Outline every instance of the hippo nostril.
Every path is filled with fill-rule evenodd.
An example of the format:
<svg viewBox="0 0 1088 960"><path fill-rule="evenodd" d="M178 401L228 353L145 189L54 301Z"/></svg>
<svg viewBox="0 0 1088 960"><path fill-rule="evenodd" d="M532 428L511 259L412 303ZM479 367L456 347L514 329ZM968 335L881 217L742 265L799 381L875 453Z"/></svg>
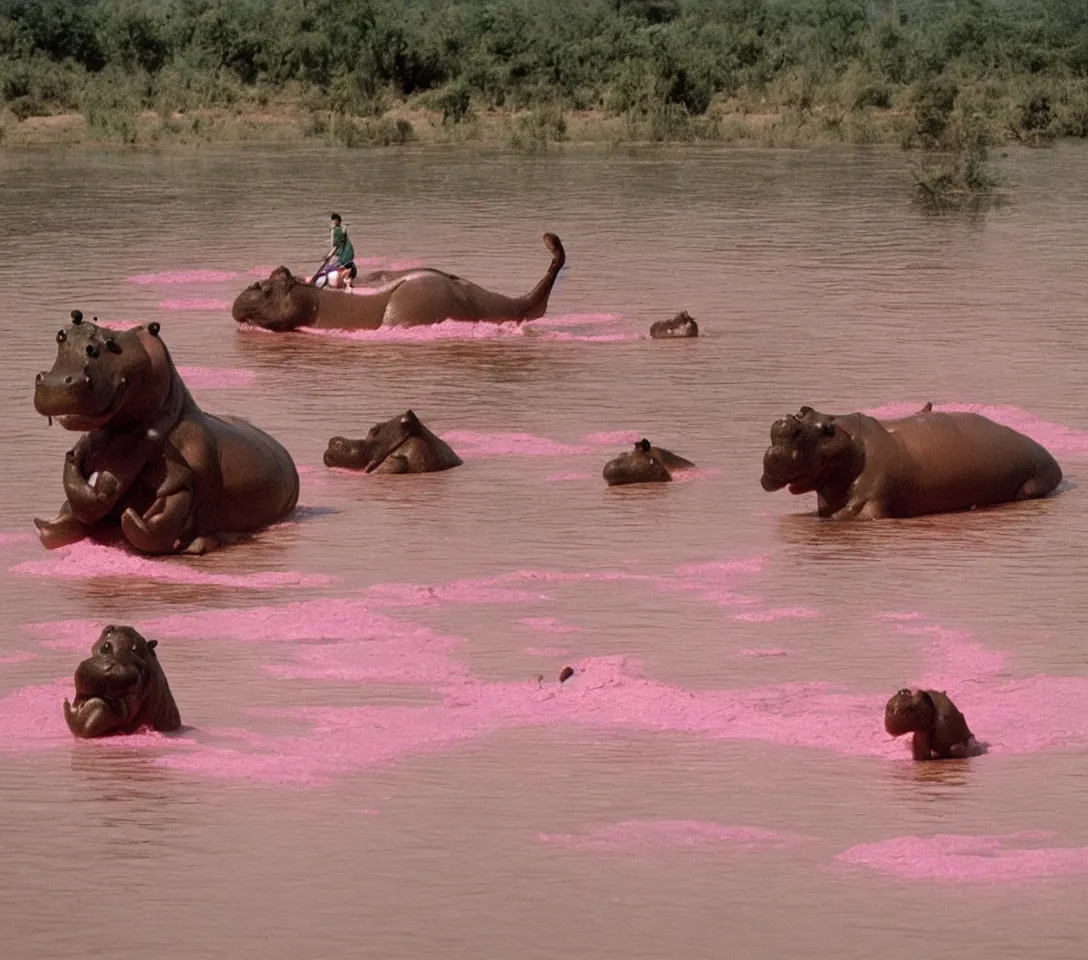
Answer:
<svg viewBox="0 0 1088 960"><path fill-rule="evenodd" d="M73 376L69 375L64 378L63 383L66 385L70 385L73 381Z"/></svg>

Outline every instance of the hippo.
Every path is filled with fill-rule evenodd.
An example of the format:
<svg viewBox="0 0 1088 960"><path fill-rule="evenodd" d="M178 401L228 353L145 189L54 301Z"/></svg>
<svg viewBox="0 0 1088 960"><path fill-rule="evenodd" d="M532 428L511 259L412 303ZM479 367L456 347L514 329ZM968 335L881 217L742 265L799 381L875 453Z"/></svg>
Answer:
<svg viewBox="0 0 1088 960"><path fill-rule="evenodd" d="M912 731L912 757L917 761L952 758L963 758L982 752L982 746L976 741L963 716L944 691L903 688L891 697L885 707L884 725L888 734L896 738Z"/></svg>
<svg viewBox="0 0 1088 960"><path fill-rule="evenodd" d="M565 263L565 252L558 235L547 233L543 239L553 258L544 278L523 297L509 297L490 291L454 275L432 268L381 271L357 277L352 293L313 285L293 276L288 268L280 266L266 280L256 282L240 293L231 306L234 321L280 332L306 327L327 329L372 330L379 328L435 324L447 320L467 322L527 321L543 317L557 276Z"/></svg>
<svg viewBox="0 0 1088 960"><path fill-rule="evenodd" d="M117 734L133 734L144 726L163 733L181 728L180 714L155 651L158 641L145 639L132 626L106 625L92 647L91 656L80 663L74 676L76 694L73 702L64 699L64 716L70 731L78 738L91 738Z"/></svg>
<svg viewBox="0 0 1088 960"><path fill-rule="evenodd" d="M388 473L397 474L435 472L454 468L463 462L448 444L434 434L421 422L410 408L404 414L374 425L363 440L353 440L338 436L330 438L324 457L326 466L363 470L367 473Z"/></svg>
<svg viewBox="0 0 1088 960"><path fill-rule="evenodd" d="M204 553L216 548L220 534L250 532L284 518L296 507L300 480L293 459L277 441L244 419L206 415L190 396L161 337L158 322L121 332L90 324L77 309L70 324L57 333L58 354L51 371L37 374L34 401L38 413L84 435L66 455L62 481L67 498L54 520L34 519L41 542L48 550L64 546L94 534L108 535L118 529L136 550L147 554Z"/></svg>
<svg viewBox="0 0 1088 960"><path fill-rule="evenodd" d="M976 413L937 412L929 405L908 417L884 422L860 413L827 416L807 407L772 424L771 443L764 456L761 483L766 491L775 491L787 485L791 494L817 493L819 517L837 519L901 518L971 509L1013 501L1043 497L1052 492L1062 480L1062 470L1050 453L1034 440Z"/></svg>
<svg viewBox="0 0 1088 960"><path fill-rule="evenodd" d="M686 311L682 311L670 320L662 320L654 322L650 328L650 336L654 339L666 339L693 338L699 335L697 323Z"/></svg>
<svg viewBox="0 0 1088 960"><path fill-rule="evenodd" d="M609 486L654 482L670 482L674 471L693 468L695 464L662 448L652 446L648 440L644 438L634 444L634 449L615 458L607 463L603 470L603 476Z"/></svg>

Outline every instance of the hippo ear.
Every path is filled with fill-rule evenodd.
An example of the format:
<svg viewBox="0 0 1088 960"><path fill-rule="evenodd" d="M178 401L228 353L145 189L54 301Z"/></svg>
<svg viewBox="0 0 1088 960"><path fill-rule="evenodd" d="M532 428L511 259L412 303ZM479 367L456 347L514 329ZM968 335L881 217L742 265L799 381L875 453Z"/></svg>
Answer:
<svg viewBox="0 0 1088 960"><path fill-rule="evenodd" d="M411 431L417 430L421 425L417 415L410 409L400 418L400 423L405 426Z"/></svg>
<svg viewBox="0 0 1088 960"><path fill-rule="evenodd" d="M78 325L82 323L83 319L83 315L80 310L76 309L71 311L70 316L73 324Z"/></svg>
<svg viewBox="0 0 1088 960"><path fill-rule="evenodd" d="M800 417L802 417L813 412L813 408L807 405L802 405L799 410L798 415Z"/></svg>
<svg viewBox="0 0 1088 960"><path fill-rule="evenodd" d="M147 641L147 645L148 649L154 657L154 651L158 644L158 640L152 639Z"/></svg>
<svg viewBox="0 0 1088 960"><path fill-rule="evenodd" d="M829 420L827 421L823 421L819 426L822 435L830 437L835 435L835 424Z"/></svg>
<svg viewBox="0 0 1088 960"><path fill-rule="evenodd" d="M635 444L635 449L640 452L645 453L649 453L651 449L651 445L648 439L643 438Z"/></svg>
<svg viewBox="0 0 1088 960"><path fill-rule="evenodd" d="M148 325L147 329L150 334L154 337L158 337L161 327L158 322L153 322Z"/></svg>

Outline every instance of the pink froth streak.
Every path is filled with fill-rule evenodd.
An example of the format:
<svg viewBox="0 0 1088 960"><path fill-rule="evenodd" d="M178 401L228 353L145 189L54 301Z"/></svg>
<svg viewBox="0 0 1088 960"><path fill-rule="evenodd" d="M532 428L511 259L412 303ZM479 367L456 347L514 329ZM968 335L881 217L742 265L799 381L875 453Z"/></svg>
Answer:
<svg viewBox="0 0 1088 960"><path fill-rule="evenodd" d="M238 388L252 385L256 380L256 375L253 371L238 369L215 368L196 366L178 366L178 371L187 386L194 389Z"/></svg>
<svg viewBox="0 0 1088 960"><path fill-rule="evenodd" d="M529 434L512 432L508 433L477 432L465 430L455 430L444 433L444 439L464 456L539 456L543 457L580 455L593 452L590 447L568 444Z"/></svg>
<svg viewBox="0 0 1088 960"><path fill-rule="evenodd" d="M602 446L627 445L636 443L643 437L642 433L632 430L615 430L586 434L581 439L582 443Z"/></svg>
<svg viewBox="0 0 1088 960"><path fill-rule="evenodd" d="M394 342L398 343L429 342L452 340L491 340L515 338L524 336L525 332L521 324L514 322L493 323L487 322L468 322L447 320L437 324L401 327L381 327L375 330L321 329L301 326L297 332L313 336L367 343Z"/></svg>
<svg viewBox="0 0 1088 960"><path fill-rule="evenodd" d="M202 561L188 561L181 558L166 560L149 559L122 548L84 541L53 551L46 559L28 561L12 566L12 572L45 577L88 579L113 577L156 580L160 582L254 589L325 586L335 582L336 577L288 572L267 572L248 574L211 573L188 564Z"/></svg>
<svg viewBox="0 0 1088 960"><path fill-rule="evenodd" d="M989 882L1014 883L1088 872L1088 847L1044 847L1037 844L1051 834L1039 830L1005 835L986 835L972 836L943 834L929 837L906 836L853 846L836 857L839 862L869 868L905 879L948 882Z"/></svg>
<svg viewBox="0 0 1088 960"><path fill-rule="evenodd" d="M814 619L822 616L822 612L814 608L802 607L792 607L790 608L775 608L759 611L750 611L734 615L733 620L750 623L766 623L784 619Z"/></svg>
<svg viewBox="0 0 1088 960"><path fill-rule="evenodd" d="M563 482L584 481L593 479L593 475L583 472L563 472L549 475L543 478L544 482Z"/></svg>
<svg viewBox="0 0 1088 960"><path fill-rule="evenodd" d="M934 403L935 412L968 412L977 413L1010 427L1034 439L1054 455L1088 456L1088 431L1046 421L1027 411L1012 406L954 403ZM865 411L868 415L881 419L891 419L908 416L921 408L922 403L890 403Z"/></svg>
<svg viewBox="0 0 1088 960"><path fill-rule="evenodd" d="M127 282L142 285L155 285L209 283L225 282L237 278L239 274L233 271L197 270L167 271L163 272L133 275L126 278Z"/></svg>
<svg viewBox="0 0 1088 960"><path fill-rule="evenodd" d="M523 652L527 655L537 657L549 657L547 658L566 656L571 652L569 648L557 647L526 647Z"/></svg>
<svg viewBox="0 0 1088 960"><path fill-rule="evenodd" d="M593 326L616 323L622 319L619 314L603 313L589 313L587 314L573 314L551 315L528 321L533 329L543 329L559 327L570 327Z"/></svg>
<svg viewBox="0 0 1088 960"><path fill-rule="evenodd" d="M530 617L521 618L518 622L535 630L556 634L571 634L583 632L581 627L565 624L552 617Z"/></svg>
<svg viewBox="0 0 1088 960"><path fill-rule="evenodd" d="M0 665L9 665L27 662L37 659L38 655L34 653L25 651L15 651L17 652L4 656L0 656Z"/></svg>
<svg viewBox="0 0 1088 960"><path fill-rule="evenodd" d="M538 332L535 339L566 343L615 343L648 339L647 334L632 332L620 332L594 335L573 333L565 331L550 330Z"/></svg>
<svg viewBox="0 0 1088 960"><path fill-rule="evenodd" d="M212 299L188 298L190 299L166 299L159 302L158 307L163 310L178 312L216 312L229 311L232 305L228 300Z"/></svg>
<svg viewBox="0 0 1088 960"><path fill-rule="evenodd" d="M24 533L8 532L6 533L0 533L0 546L4 546L18 544L35 542L37 538L32 533Z"/></svg>
<svg viewBox="0 0 1088 960"><path fill-rule="evenodd" d="M729 826L712 822L688 820L632 820L612 824L584 834L540 834L538 838L540 842L587 852L612 853L641 853L654 850L723 848L737 850L786 849L803 844L806 839L798 835L750 826Z"/></svg>

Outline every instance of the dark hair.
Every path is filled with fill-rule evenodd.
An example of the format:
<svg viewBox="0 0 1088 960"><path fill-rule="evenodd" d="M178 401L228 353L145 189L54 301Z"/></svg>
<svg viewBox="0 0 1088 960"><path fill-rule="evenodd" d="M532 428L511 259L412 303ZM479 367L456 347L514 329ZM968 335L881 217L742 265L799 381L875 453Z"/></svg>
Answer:
<svg viewBox="0 0 1088 960"><path fill-rule="evenodd" d="M342 222L342 217L337 213L330 213L330 219L337 222Z"/></svg>

